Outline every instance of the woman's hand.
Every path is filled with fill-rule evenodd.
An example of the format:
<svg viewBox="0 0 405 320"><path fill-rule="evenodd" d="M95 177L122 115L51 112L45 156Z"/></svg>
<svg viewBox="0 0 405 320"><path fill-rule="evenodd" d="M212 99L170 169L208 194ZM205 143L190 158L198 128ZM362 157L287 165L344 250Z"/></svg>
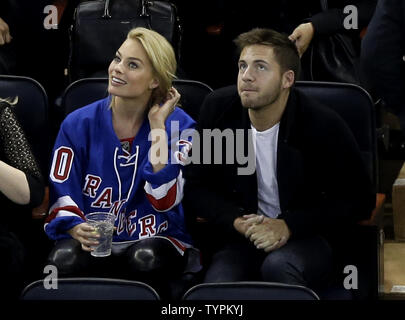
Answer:
<svg viewBox="0 0 405 320"><path fill-rule="evenodd" d="M94 250L90 246L95 246L99 244L99 242L95 238L99 238L99 234L97 232L95 228L86 223L80 223L69 230L67 231L72 237L80 242L83 250L90 252Z"/></svg>
<svg viewBox="0 0 405 320"><path fill-rule="evenodd" d="M163 169L168 162L169 157L168 150L168 140L167 135L165 129L165 122L167 118L174 110L180 98L180 95L176 89L172 87L169 91L166 101L161 106L157 104L153 105L148 114L151 129L150 138L152 142L151 146L150 157L150 161L152 165L153 169L155 173Z"/></svg>
<svg viewBox="0 0 405 320"><path fill-rule="evenodd" d="M304 23L299 25L293 32L289 37L290 40L295 42L296 47L297 47L300 57L302 56L307 49L311 42L313 38L314 34L314 29L313 25L310 21L309 23Z"/></svg>
<svg viewBox="0 0 405 320"><path fill-rule="evenodd" d="M157 104L153 105L148 113L148 117L150 124L151 129L165 129L165 122L167 118L174 110L177 104L180 99L180 95L176 89L172 87L169 91L165 102L161 106Z"/></svg>

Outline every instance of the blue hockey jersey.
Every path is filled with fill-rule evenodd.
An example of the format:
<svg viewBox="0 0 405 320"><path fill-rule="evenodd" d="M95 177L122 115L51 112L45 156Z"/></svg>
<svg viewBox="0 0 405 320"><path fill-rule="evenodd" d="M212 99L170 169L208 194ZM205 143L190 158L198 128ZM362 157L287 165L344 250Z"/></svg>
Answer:
<svg viewBox="0 0 405 320"><path fill-rule="evenodd" d="M181 203L184 183L182 168L191 146L192 135L195 122L181 108L176 108L166 120L166 132L169 143L169 162L160 172L154 173L148 156L151 146L149 139L150 127L146 117L128 152L114 132L112 121L112 111L109 107L110 98L106 98L79 109L68 115L62 124L54 146L52 164L50 174L50 207L49 214L45 222L45 231L50 238L56 240L71 237L66 231L78 224L84 222L87 214L93 212L114 212L116 231L113 238L113 245L126 243L154 236L162 236L168 238L181 252L193 244L185 228L184 215Z"/></svg>

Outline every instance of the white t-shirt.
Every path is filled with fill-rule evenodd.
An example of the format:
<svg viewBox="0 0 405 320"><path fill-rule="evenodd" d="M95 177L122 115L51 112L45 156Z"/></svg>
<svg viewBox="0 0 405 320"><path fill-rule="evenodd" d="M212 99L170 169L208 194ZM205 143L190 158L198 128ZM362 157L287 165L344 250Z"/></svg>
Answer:
<svg viewBox="0 0 405 320"><path fill-rule="evenodd" d="M277 148L279 128L279 122L276 125L262 132L258 131L251 125L256 158L256 167L258 187L258 214L262 214L272 218L275 218L281 213L279 199L278 186L276 173L277 163Z"/></svg>

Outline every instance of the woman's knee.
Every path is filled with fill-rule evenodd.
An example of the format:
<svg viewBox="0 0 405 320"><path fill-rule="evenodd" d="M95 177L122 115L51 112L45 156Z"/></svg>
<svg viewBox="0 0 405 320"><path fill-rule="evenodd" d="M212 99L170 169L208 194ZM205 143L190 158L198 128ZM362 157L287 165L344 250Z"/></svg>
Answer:
<svg viewBox="0 0 405 320"><path fill-rule="evenodd" d="M169 276L175 274L181 274L184 269L185 265L184 257L181 255L169 240L161 238L155 238L151 237L137 242L127 249L127 253L129 266L132 273L147 274L153 274L157 276Z"/></svg>

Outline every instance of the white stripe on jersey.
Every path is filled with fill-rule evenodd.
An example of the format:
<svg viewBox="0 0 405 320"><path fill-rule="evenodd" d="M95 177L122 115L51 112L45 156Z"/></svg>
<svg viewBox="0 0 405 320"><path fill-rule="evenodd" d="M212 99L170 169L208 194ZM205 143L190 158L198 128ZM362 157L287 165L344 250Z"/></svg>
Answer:
<svg viewBox="0 0 405 320"><path fill-rule="evenodd" d="M54 209L69 206L73 206L78 207L78 205L74 202L70 196L65 196L58 198L58 200L50 207L49 212L51 214Z"/></svg>
<svg viewBox="0 0 405 320"><path fill-rule="evenodd" d="M150 197L152 197L154 201L150 201L154 209L159 212L163 212L169 210L175 206L180 203L183 197L184 179L182 175L182 171L180 170L178 177L162 185L157 188L153 189L152 185L147 181L146 182L144 188L147 194L149 200L151 200ZM174 192L169 192L173 187L175 188ZM166 206L169 201L170 206ZM161 207L156 209L156 206ZM174 197L171 200L170 197ZM175 183L177 185L174 187ZM174 196L175 194L175 200Z"/></svg>

